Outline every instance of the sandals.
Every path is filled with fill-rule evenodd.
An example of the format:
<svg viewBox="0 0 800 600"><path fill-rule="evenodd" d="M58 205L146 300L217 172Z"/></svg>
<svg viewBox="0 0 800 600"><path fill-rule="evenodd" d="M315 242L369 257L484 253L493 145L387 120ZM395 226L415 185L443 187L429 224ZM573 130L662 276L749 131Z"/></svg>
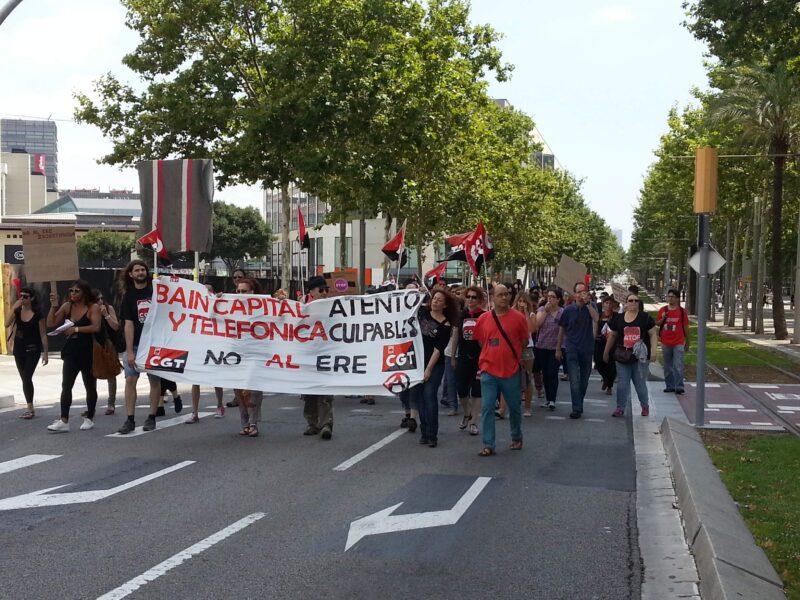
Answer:
<svg viewBox="0 0 800 600"><path fill-rule="evenodd" d="M464 415L459 425L459 429L461 430L465 430L468 426L471 416L467 415Z"/></svg>
<svg viewBox="0 0 800 600"><path fill-rule="evenodd" d="M28 420L33 419L35 415L34 411L30 410L26 410L21 414L20 413L19 418L24 420Z"/></svg>
<svg viewBox="0 0 800 600"><path fill-rule="evenodd" d="M511 442L510 449L513 450L521 450L523 447L523 441L521 440L515 440Z"/></svg>
<svg viewBox="0 0 800 600"><path fill-rule="evenodd" d="M485 447L478 453L479 456L484 457L492 456L496 454L495 450L491 448Z"/></svg>
<svg viewBox="0 0 800 600"><path fill-rule="evenodd" d="M254 424L249 426L249 432L247 435L250 437L257 437L259 434L258 430L257 425Z"/></svg>
<svg viewBox="0 0 800 600"><path fill-rule="evenodd" d="M111 406L108 406L105 412L106 417L107 416L116 414L115 413L115 407Z"/></svg>
<svg viewBox="0 0 800 600"><path fill-rule="evenodd" d="M247 426L243 427L241 431L239 433L240 436L249 436L250 434L251 426Z"/></svg>

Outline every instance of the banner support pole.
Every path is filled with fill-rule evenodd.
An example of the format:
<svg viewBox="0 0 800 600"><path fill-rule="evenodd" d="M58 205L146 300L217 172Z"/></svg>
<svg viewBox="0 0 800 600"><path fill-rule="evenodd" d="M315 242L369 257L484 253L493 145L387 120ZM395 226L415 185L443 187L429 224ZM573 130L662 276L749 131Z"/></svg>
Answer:
<svg viewBox="0 0 800 600"><path fill-rule="evenodd" d="M195 251L194 255L195 263L193 271L194 280L195 282L199 282L200 281L199 272L199 251Z"/></svg>

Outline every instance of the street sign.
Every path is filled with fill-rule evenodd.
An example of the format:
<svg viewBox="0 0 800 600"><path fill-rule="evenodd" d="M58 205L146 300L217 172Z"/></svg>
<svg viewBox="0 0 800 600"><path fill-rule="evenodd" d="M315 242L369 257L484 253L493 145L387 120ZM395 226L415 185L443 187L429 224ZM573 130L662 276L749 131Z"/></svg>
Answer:
<svg viewBox="0 0 800 600"><path fill-rule="evenodd" d="M456 524L492 479L488 477L478 477L471 486L451 509L447 510L395 515L391 514L403 504L402 502L352 522L350 526L345 548L345 552L363 538L370 535L418 529Z"/></svg>
<svg viewBox="0 0 800 600"><path fill-rule="evenodd" d="M725 265L726 261L714 248L709 247L709 256L708 271L709 275L716 273L721 267ZM701 251L699 250L694 253L688 262L692 269L699 273L700 271L700 263Z"/></svg>
<svg viewBox="0 0 800 600"><path fill-rule="evenodd" d="M195 463L195 461L184 461L177 464L148 475L109 489L93 490L78 492L48 493L68 486L69 484L47 488L29 493L0 500L0 511L14 510L96 502L185 467Z"/></svg>

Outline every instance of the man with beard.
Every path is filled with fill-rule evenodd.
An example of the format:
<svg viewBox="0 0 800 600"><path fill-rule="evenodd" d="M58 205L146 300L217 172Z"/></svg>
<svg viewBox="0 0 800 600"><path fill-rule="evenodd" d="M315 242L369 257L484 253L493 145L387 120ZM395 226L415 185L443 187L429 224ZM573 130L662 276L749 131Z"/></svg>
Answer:
<svg viewBox="0 0 800 600"><path fill-rule="evenodd" d="M125 291L122 302L121 317L124 324L124 334L126 349L125 357L122 362L125 376L125 400L127 419L118 432L123 435L131 433L136 428L134 415L137 402L137 393L136 388L140 372L135 363L135 359L145 320L150 309L153 293L152 279L147 264L141 260L132 260L120 275L121 286ZM160 377L148 374L150 388L149 395L150 412L143 427L144 432L156 429L156 414L160 397Z"/></svg>

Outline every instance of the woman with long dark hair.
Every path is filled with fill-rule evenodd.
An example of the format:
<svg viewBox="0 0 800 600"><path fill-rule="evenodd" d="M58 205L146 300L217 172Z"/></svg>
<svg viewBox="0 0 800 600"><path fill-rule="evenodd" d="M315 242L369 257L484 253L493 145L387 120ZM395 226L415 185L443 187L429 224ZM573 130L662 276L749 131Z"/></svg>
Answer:
<svg viewBox="0 0 800 600"><path fill-rule="evenodd" d="M23 384L23 392L27 406L26 410L18 418L29 420L35 416L33 403L34 395L33 375L40 359L43 365L48 365L48 343L44 320L39 308L36 293L32 288L24 287L20 291L18 300L12 305L12 312L5 321L6 330L15 325L15 331L13 353L16 366Z"/></svg>
<svg viewBox="0 0 800 600"><path fill-rule="evenodd" d="M434 448L438 445L438 412L437 393L444 370L444 351L451 338L452 327L458 327L459 303L453 295L441 288L433 291L429 304L420 308L418 318L423 339L424 355L424 381L411 389L411 404L416 406L420 416L421 444Z"/></svg>
<svg viewBox="0 0 800 600"><path fill-rule="evenodd" d="M54 291L50 295L50 307L47 317L47 327L59 327L68 319L73 324L62 332L67 338L61 353L62 363L61 417L48 426L48 430L55 433L62 432L69 432L69 412L72 402L72 391L77 375L81 374L86 391L87 409L87 416L80 427L81 431L95 427L93 422L97 401L97 382L92 373L93 355L93 335L100 330L102 317L94 295L88 283L83 280L75 280L69 288L67 301L57 310L58 296Z"/></svg>
<svg viewBox="0 0 800 600"><path fill-rule="evenodd" d="M545 294L546 304L539 308L536 314L536 318L532 326L532 333L537 333L537 339L534 351L535 361L541 366L545 393L545 401L543 406L552 411L556 409L556 398L559 381L558 373L559 363L555 357L557 346L559 327L558 322L563 311L561 306L562 294L558 289L549 289Z"/></svg>
<svg viewBox="0 0 800 600"><path fill-rule="evenodd" d="M615 317L614 304L613 299L609 297L603 300L602 305L602 311L599 317L597 325L597 334L595 339L594 360L596 369L601 376L602 380L602 388L608 396L613 394L612 390L614 382L616 378L616 365L614 359L610 355L607 362L604 357L604 351L607 339L611 332L610 325L610 321Z"/></svg>
<svg viewBox="0 0 800 600"><path fill-rule="evenodd" d="M468 428L470 435L479 435L478 424L481 413L481 392L478 363L480 354L480 346L473 336L474 330L478 319L485 311L484 307L486 300L485 290L478 286L472 286L467 288L464 294L465 302L465 307L462 313L458 339L458 356L456 360L456 377L458 385L458 394L464 413L459 429L464 430Z"/></svg>

